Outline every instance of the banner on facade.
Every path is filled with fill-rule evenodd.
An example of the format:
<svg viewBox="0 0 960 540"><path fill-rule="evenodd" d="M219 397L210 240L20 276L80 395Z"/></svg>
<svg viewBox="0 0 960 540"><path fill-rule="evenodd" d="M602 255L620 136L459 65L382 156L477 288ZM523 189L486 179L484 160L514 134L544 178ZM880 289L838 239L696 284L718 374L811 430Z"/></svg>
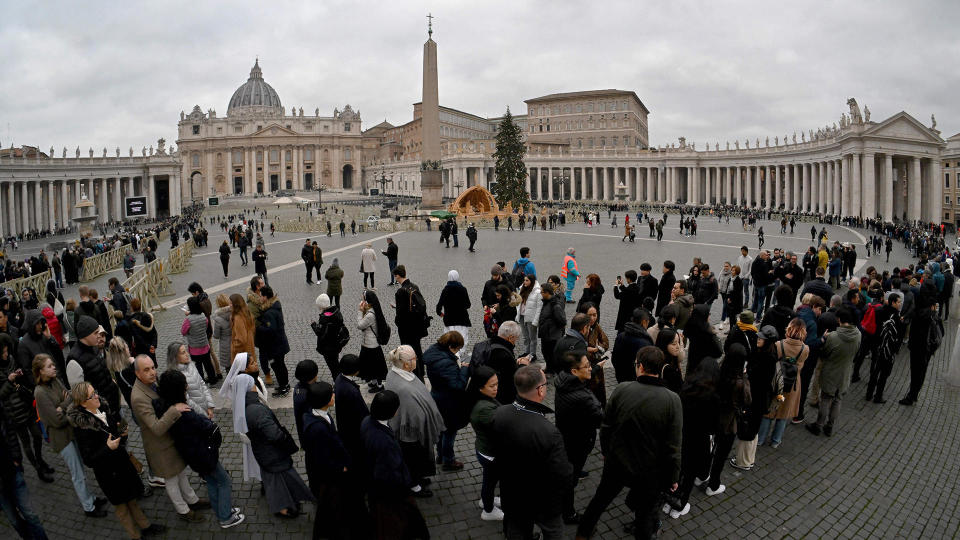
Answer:
<svg viewBox="0 0 960 540"><path fill-rule="evenodd" d="M212 207L215 206L219 206L219 197L209 197L208 200L208 206Z"/></svg>

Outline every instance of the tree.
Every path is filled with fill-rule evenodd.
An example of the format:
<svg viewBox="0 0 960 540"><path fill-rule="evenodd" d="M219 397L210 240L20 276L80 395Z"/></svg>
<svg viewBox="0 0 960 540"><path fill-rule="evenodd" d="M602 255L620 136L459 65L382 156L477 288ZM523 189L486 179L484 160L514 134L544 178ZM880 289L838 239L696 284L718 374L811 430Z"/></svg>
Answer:
<svg viewBox="0 0 960 540"><path fill-rule="evenodd" d="M501 208L510 202L514 208L521 208L527 205L529 201L529 195L525 187L527 172L524 161L525 149L520 128L514 121L508 107L505 115L500 123L496 137L496 150L494 154L496 183L492 192Z"/></svg>

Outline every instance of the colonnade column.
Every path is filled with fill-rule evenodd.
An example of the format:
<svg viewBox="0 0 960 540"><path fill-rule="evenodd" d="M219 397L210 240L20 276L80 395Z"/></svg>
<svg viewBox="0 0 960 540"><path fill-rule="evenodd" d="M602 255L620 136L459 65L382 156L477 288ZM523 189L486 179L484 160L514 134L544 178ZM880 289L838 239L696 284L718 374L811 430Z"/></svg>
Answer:
<svg viewBox="0 0 960 540"><path fill-rule="evenodd" d="M908 217L909 221L916 221L922 219L921 192L921 187L922 171L920 158L913 157L910 165L912 165L908 181L908 200L909 204Z"/></svg>
<svg viewBox="0 0 960 540"><path fill-rule="evenodd" d="M940 160L935 158L930 161L929 179L931 183L929 193L929 209L928 220L939 225L943 219L942 215L943 193L943 181Z"/></svg>
<svg viewBox="0 0 960 540"><path fill-rule="evenodd" d="M43 228L42 201L42 185L39 180L34 183L34 218L32 222L34 228L38 231Z"/></svg>
<svg viewBox="0 0 960 540"><path fill-rule="evenodd" d="M883 198L882 219L889 221L893 221L894 212L893 209L893 185L894 181L893 170L893 156L890 154L886 154L884 162L884 170L882 190L883 194Z"/></svg>
<svg viewBox="0 0 960 540"><path fill-rule="evenodd" d="M47 225L48 230L52 232L56 229L56 224L55 193L53 181L46 181L48 198L47 203L48 208Z"/></svg>
<svg viewBox="0 0 960 540"><path fill-rule="evenodd" d="M874 219L876 216L876 200L877 192L875 158L875 154L866 152L863 156L863 161L861 187L862 199L862 214L865 219Z"/></svg>
<svg viewBox="0 0 960 540"><path fill-rule="evenodd" d="M554 200L554 193L553 186L554 182L553 167L547 167L547 176L546 180L547 184L547 200L551 201Z"/></svg>
<svg viewBox="0 0 960 540"><path fill-rule="evenodd" d="M841 214L842 195L841 191L842 179L842 159L833 160L833 194L831 208L832 214L837 215Z"/></svg>
<svg viewBox="0 0 960 540"><path fill-rule="evenodd" d="M817 191L818 195L817 204L817 212L821 212L825 213L825 166L825 162L817 162L817 176L818 184Z"/></svg>
<svg viewBox="0 0 960 540"><path fill-rule="evenodd" d="M17 225L15 203L15 184L11 181L6 185L7 191L7 214L9 217L8 221L9 227L7 230L7 235L16 235L19 230Z"/></svg>
<svg viewBox="0 0 960 540"><path fill-rule="evenodd" d="M712 182L713 180L711 172L712 167L704 167L704 171L705 181L704 183L705 189L703 201L703 204L710 205L713 193L712 186Z"/></svg>
<svg viewBox="0 0 960 540"><path fill-rule="evenodd" d="M751 166L746 166L746 177L744 182L746 190L746 205L749 209L753 205L755 181L754 180L754 168Z"/></svg>
<svg viewBox="0 0 960 540"><path fill-rule="evenodd" d="M851 216L858 217L862 216L861 191L862 187L861 180L861 157L859 153L855 153L851 155L852 162L850 183L849 183L851 194Z"/></svg>
<svg viewBox="0 0 960 540"><path fill-rule="evenodd" d="M60 184L60 226L66 228L71 220L68 212L68 188L67 181L63 180Z"/></svg>

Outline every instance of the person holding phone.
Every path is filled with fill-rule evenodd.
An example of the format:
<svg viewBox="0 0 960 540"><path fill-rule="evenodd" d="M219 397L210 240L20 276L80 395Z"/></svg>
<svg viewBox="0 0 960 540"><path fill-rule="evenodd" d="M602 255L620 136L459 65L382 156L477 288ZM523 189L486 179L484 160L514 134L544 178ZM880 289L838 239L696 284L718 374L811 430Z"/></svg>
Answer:
<svg viewBox="0 0 960 540"><path fill-rule="evenodd" d="M143 491L143 484L126 451L127 426L117 411L110 409L106 402L101 402L99 395L90 383L83 381L73 385L71 390L72 404L68 409L67 416L74 429L74 435L83 463L92 468L100 488L114 507L117 518L131 539L139 539L143 535L158 535L164 533L166 526L149 522L137 502ZM189 410L189 405L182 405Z"/></svg>

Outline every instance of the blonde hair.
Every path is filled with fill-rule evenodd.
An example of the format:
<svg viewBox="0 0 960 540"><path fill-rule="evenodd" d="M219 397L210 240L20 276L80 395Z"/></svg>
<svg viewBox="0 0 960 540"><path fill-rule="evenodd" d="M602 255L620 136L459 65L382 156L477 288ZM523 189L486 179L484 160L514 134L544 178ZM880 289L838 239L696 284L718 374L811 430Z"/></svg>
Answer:
<svg viewBox="0 0 960 540"><path fill-rule="evenodd" d="M88 381L82 381L77 383L71 388L70 393L73 403L75 407L81 407L84 402L88 399L88 393L92 386Z"/></svg>
<svg viewBox="0 0 960 540"><path fill-rule="evenodd" d="M217 296L216 301L218 307L226 307L230 305L230 301L226 294L221 293Z"/></svg>
<svg viewBox="0 0 960 540"><path fill-rule="evenodd" d="M109 342L106 353L106 363L109 370L113 372L119 372L129 366L130 351L126 341L120 337L113 337Z"/></svg>
<svg viewBox="0 0 960 540"><path fill-rule="evenodd" d="M807 332L805 324L800 318L794 318L789 322L785 332L785 337L796 339L803 341L805 340Z"/></svg>

